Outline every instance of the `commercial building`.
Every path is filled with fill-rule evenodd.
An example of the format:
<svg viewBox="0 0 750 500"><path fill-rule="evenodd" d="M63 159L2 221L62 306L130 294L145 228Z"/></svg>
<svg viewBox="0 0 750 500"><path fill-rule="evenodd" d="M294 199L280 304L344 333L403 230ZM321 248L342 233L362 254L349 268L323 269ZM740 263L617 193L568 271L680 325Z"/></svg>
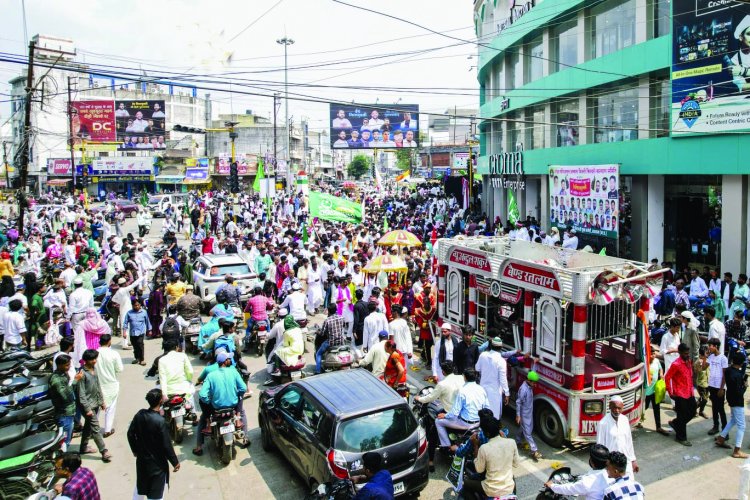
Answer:
<svg viewBox="0 0 750 500"><path fill-rule="evenodd" d="M420 166L417 170L418 177L429 178L441 178L447 173L465 172L470 155L470 148L473 148L471 156L476 156L478 152L475 140L477 109L464 109L455 107L445 110L443 115L430 114L427 121L428 125L423 146L420 150Z"/></svg>
<svg viewBox="0 0 750 500"><path fill-rule="evenodd" d="M204 135L173 131L174 125L205 128L211 111L209 98L198 97L196 88L146 77L122 78L101 74L76 59L76 50L73 40L37 34L33 39L35 43L35 77L31 117L30 160L27 179L33 192L39 193L51 187L72 189L74 173L79 178L83 172L83 164L89 165L89 194L100 197L110 192L130 197L144 190L152 192L158 189L156 178L160 173L159 168L181 170L184 178L184 159L197 157L204 149ZM24 101L26 96L26 68L22 67L18 77L11 79L11 98L12 154L14 166L18 172L20 146L23 140ZM74 134L77 138L72 166L69 144L68 86L74 111ZM96 113L86 114L95 107L100 102Z"/></svg>
<svg viewBox="0 0 750 500"><path fill-rule="evenodd" d="M737 55L750 21L748 4L734 1L704 2L693 0L476 0L474 6L476 33L480 40L478 74L480 89L480 151L477 172L483 176L483 209L505 221L511 191L522 215L536 217L544 227L573 225L596 247L607 247L608 252L644 261L654 257L685 266L709 266L736 273L748 270L748 169L742 152L748 143L750 103L743 93L749 89L744 53ZM615 188L596 185L606 178L615 177ZM598 201L611 209L588 208Z"/></svg>

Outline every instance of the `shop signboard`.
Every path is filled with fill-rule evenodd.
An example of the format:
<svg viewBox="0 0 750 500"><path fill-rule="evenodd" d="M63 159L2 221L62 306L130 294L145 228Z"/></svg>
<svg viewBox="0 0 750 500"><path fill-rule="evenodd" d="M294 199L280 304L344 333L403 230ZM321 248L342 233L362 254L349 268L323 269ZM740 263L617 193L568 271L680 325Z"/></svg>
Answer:
<svg viewBox="0 0 750 500"><path fill-rule="evenodd" d="M674 0L672 23L672 99L671 120L673 137L693 136L697 133L732 133L750 129L750 29L750 3L731 0Z"/></svg>
<svg viewBox="0 0 750 500"><path fill-rule="evenodd" d="M53 159L51 158L47 160L47 171L48 175L55 176L71 176L72 174L71 159Z"/></svg>
<svg viewBox="0 0 750 500"><path fill-rule="evenodd" d="M98 159L91 160L90 175L103 176L150 176L153 172L153 158L149 157L118 157L120 158Z"/></svg>
<svg viewBox="0 0 750 500"><path fill-rule="evenodd" d="M579 236L603 237L617 239L619 227L619 165L552 166L549 170L549 219L552 227L560 228L560 234L569 227L574 228Z"/></svg>
<svg viewBox="0 0 750 500"><path fill-rule="evenodd" d="M208 178L208 170L201 168L186 168L185 179L188 180L204 180Z"/></svg>

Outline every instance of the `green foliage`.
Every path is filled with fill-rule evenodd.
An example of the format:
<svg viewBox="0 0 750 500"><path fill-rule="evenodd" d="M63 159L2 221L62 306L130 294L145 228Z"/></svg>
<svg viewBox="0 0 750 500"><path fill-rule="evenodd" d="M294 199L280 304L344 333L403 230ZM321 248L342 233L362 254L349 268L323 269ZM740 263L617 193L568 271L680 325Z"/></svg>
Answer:
<svg viewBox="0 0 750 500"><path fill-rule="evenodd" d="M371 164L370 157L363 155L355 155L350 163L347 168L347 171L350 177L353 177L358 180L369 172L371 168Z"/></svg>
<svg viewBox="0 0 750 500"><path fill-rule="evenodd" d="M417 150L410 148L405 148L401 149L396 149L396 159L397 157L396 165L400 170L405 171L416 165L416 158Z"/></svg>

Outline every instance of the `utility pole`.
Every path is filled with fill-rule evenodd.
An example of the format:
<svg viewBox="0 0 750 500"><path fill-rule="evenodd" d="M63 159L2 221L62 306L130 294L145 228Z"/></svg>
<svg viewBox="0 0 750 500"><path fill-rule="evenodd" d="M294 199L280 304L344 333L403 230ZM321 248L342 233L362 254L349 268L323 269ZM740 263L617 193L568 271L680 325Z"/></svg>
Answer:
<svg viewBox="0 0 750 500"><path fill-rule="evenodd" d="M9 172L9 165L7 161L7 152L6 145L7 145L6 141L2 141L3 151L3 163L5 171L6 189L10 189Z"/></svg>
<svg viewBox="0 0 750 500"><path fill-rule="evenodd" d="M284 46L284 72L285 104L285 133L286 139L285 143L286 147L287 171L287 189L291 188L292 178L291 171L290 132L288 101L288 65L287 58L288 46L294 44L294 40L285 36L285 37L276 41L278 43Z"/></svg>
<svg viewBox="0 0 750 500"><path fill-rule="evenodd" d="M278 100L279 98L276 92L273 97L273 155L274 177L275 183L278 182L277 159L278 152L277 149L277 122Z"/></svg>
<svg viewBox="0 0 750 500"><path fill-rule="evenodd" d="M76 188L76 168L74 156L74 147L75 141L73 131L73 108L71 92L71 82L72 76L67 77L68 84L67 88L68 104L68 118L69 138L70 156L73 185L74 192ZM86 168L85 164L82 168Z"/></svg>
<svg viewBox="0 0 750 500"><path fill-rule="evenodd" d="M33 82L34 74L34 69L33 64L34 60L35 42L31 41L29 44L29 50L26 87L25 89L26 93L24 103L24 122L23 137L21 145L20 158L20 181L21 185L18 192L19 213L18 224L18 230L19 234L23 235L25 209L28 208L28 201L26 196L29 161L29 154L31 138L31 121L32 99L34 88Z"/></svg>

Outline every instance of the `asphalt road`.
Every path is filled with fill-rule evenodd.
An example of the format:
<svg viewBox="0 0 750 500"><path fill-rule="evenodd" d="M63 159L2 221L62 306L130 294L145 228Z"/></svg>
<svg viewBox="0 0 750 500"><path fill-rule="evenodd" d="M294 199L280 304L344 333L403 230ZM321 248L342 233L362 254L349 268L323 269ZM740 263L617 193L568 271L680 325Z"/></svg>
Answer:
<svg viewBox="0 0 750 500"><path fill-rule="evenodd" d="M262 359L251 356L245 360L253 374L249 383L254 395L245 401L252 444L248 449L238 451L237 459L227 466L221 464L207 440L204 456L196 457L190 452L195 442L194 430L190 428L184 442L175 447L183 468L172 476L168 498L253 498L302 499L307 489L286 462L277 454L264 452L261 447L257 418L257 396L265 379L265 365ZM712 423L699 417L689 424L688 437L693 443L692 448L685 448L671 439L654 433L653 414L649 409L644 427L633 431L634 444L641 471L636 477L645 487L649 498L679 497L709 499L729 499L738 497L739 469L741 461L730 458L727 451L713 447L713 438L706 434ZM103 499L118 499L131 498L135 482L135 461L128 447L126 433L131 419L138 409L145 407L145 393L155 385L155 379L145 379L146 367L131 364L133 351L120 351L126 368L121 377L121 387L115 423L116 433L105 440L114 458L110 464L103 464L98 455L85 456L84 465L95 471ZM588 451L586 447L556 450L537 440L544 458L537 463L528 458L528 451L521 450L522 459L515 472L519 497L532 500L554 467L570 466L575 474L587 471ZM447 458L437 457L437 469L421 497L432 499L457 497L444 477L447 471ZM161 341L146 341L146 359L149 364L160 352ZM419 386L426 371L410 371L410 382ZM159 236L161 220L156 219L148 239L155 242ZM505 414L504 423L514 435L518 433L511 414ZM664 405L662 409L662 421L667 422L675 414ZM205 363L193 357L194 371L197 377ZM125 232L137 230L134 219L127 219ZM314 362L312 353L307 352L308 370L312 371ZM74 438L72 449L77 449L78 438ZM323 317L316 317L312 323L321 322Z"/></svg>

